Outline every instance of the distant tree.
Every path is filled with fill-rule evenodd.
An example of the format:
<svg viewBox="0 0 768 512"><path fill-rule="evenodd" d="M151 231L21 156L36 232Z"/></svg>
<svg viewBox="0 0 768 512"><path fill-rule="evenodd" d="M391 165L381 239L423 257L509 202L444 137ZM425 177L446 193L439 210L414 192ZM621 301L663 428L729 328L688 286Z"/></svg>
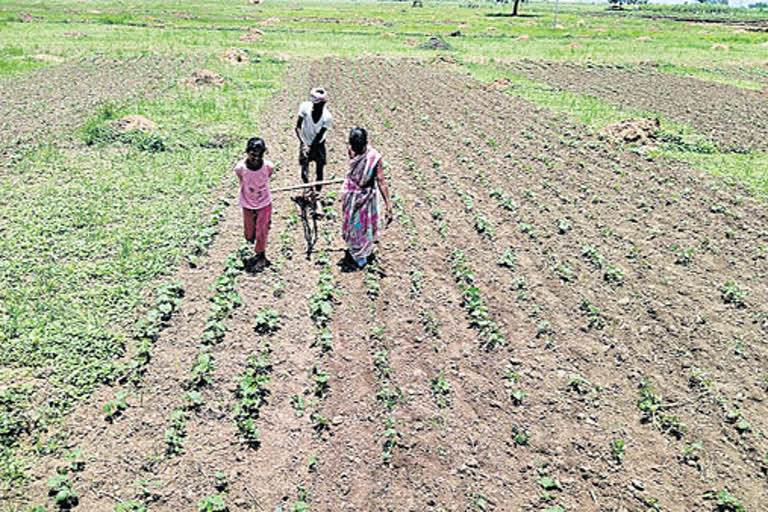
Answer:
<svg viewBox="0 0 768 512"><path fill-rule="evenodd" d="M514 16L518 16L518 11L521 0L514 0L513 12L512 15ZM496 0L497 4L499 4L503 5L509 2L507 1L509 0Z"/></svg>

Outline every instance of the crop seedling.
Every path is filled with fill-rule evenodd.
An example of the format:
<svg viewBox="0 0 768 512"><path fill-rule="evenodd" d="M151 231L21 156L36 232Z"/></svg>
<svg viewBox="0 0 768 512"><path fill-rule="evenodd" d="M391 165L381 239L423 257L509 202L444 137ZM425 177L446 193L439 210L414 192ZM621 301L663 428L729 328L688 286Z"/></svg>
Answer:
<svg viewBox="0 0 768 512"><path fill-rule="evenodd" d="M598 252L596 248L590 245L584 245L582 248L582 255L591 263L597 268L601 268L603 264L604 259L603 255Z"/></svg>
<svg viewBox="0 0 768 512"><path fill-rule="evenodd" d="M325 371L319 370L316 365L313 365L309 373L309 378L314 382L314 393L316 397L323 398L328 394L330 390L329 379L330 381L330 373Z"/></svg>
<svg viewBox="0 0 768 512"><path fill-rule="evenodd" d="M376 397L379 402L383 403L388 410L392 410L397 403L403 399L403 392L398 386L390 387L385 383L377 393Z"/></svg>
<svg viewBox="0 0 768 512"><path fill-rule="evenodd" d="M445 380L444 375L441 373L430 380L430 388L433 394L433 396L438 407L442 408L450 406L451 401L451 386L449 382Z"/></svg>
<svg viewBox="0 0 768 512"><path fill-rule="evenodd" d="M77 506L79 498L71 483L67 478L66 475L58 474L51 477L47 480L48 494L52 497L59 508L68 510Z"/></svg>
<svg viewBox="0 0 768 512"><path fill-rule="evenodd" d="M131 500L118 503L115 507L115 512L147 512L147 508L143 504L136 500Z"/></svg>
<svg viewBox="0 0 768 512"><path fill-rule="evenodd" d="M225 492L229 484L227 475L224 473L217 470L214 474L214 486L218 492Z"/></svg>
<svg viewBox="0 0 768 512"><path fill-rule="evenodd" d="M739 499L734 496L732 496L727 488L725 488L716 493L712 491L707 492L704 497L706 499L715 501L716 507L713 512L746 512L746 510Z"/></svg>
<svg viewBox="0 0 768 512"><path fill-rule="evenodd" d="M605 326L605 322L600 313L600 309L585 299L581 304L580 309L583 315L587 316L587 325L586 329L588 330L593 328L597 329L601 329Z"/></svg>
<svg viewBox="0 0 768 512"><path fill-rule="evenodd" d="M403 425L402 421L389 417L383 421L385 429L381 436L383 440L381 457L383 464L387 465L391 464L394 449L400 445L405 435L397 427Z"/></svg>
<svg viewBox="0 0 768 512"><path fill-rule="evenodd" d="M308 502L308 498L306 490L301 486L297 486L297 495L298 501L291 504L288 512L309 512L310 508Z"/></svg>
<svg viewBox="0 0 768 512"><path fill-rule="evenodd" d="M572 225L570 221L566 218L560 218L562 219L558 219L557 224L558 230L560 234L565 234L569 232L572 228Z"/></svg>
<svg viewBox="0 0 768 512"><path fill-rule="evenodd" d="M183 451L183 439L186 435L186 431L187 413L182 409L175 409L170 415L170 424L164 435L164 441L166 445L166 453L170 456L180 455Z"/></svg>
<svg viewBox="0 0 768 512"><path fill-rule="evenodd" d="M224 499L221 495L210 495L205 497L198 502L198 512L228 512L229 510Z"/></svg>
<svg viewBox="0 0 768 512"><path fill-rule="evenodd" d="M424 329L425 333L433 337L439 337L439 329L442 324L436 320L436 316L434 312L422 309L420 311L420 320Z"/></svg>
<svg viewBox="0 0 768 512"><path fill-rule="evenodd" d="M321 349L322 353L327 353L333 351L333 336L331 331L328 327L320 330L316 335L313 342L312 346Z"/></svg>
<svg viewBox="0 0 768 512"><path fill-rule="evenodd" d="M109 422L113 422L115 418L121 415L129 407L126 401L127 393L124 391L118 391L114 399L108 400L103 407L103 411L105 415L105 420Z"/></svg>
<svg viewBox="0 0 768 512"><path fill-rule="evenodd" d="M255 425L255 420L259 418L260 409L269 394L269 390L266 386L271 380L272 365L269 359L270 351L269 347L265 346L260 354L249 356L246 362L246 369L235 380L237 385L236 394L238 401L235 406L235 424L246 443L253 448L259 448L259 432Z"/></svg>
<svg viewBox="0 0 768 512"><path fill-rule="evenodd" d="M498 264L503 267L509 268L510 269L514 269L517 263L517 259L515 253L512 249L507 249L503 254L500 259Z"/></svg>
<svg viewBox="0 0 768 512"><path fill-rule="evenodd" d="M318 461L318 459L316 455L310 455L308 461L308 471L313 473L317 471Z"/></svg>
<svg viewBox="0 0 768 512"><path fill-rule="evenodd" d="M731 281L726 281L720 290L722 299L726 304L733 304L738 307L746 307L744 300L748 296L748 291L740 286L735 282Z"/></svg>
<svg viewBox="0 0 768 512"><path fill-rule="evenodd" d="M210 384L212 380L212 374L214 369L213 356L208 352L203 352L198 355L196 363L190 370L190 376L187 382L187 386L193 388L201 388Z"/></svg>
<svg viewBox="0 0 768 512"><path fill-rule="evenodd" d="M576 281L577 277L571 266L566 263L556 263L554 270L557 276L563 281L567 283L571 283Z"/></svg>
<svg viewBox="0 0 768 512"><path fill-rule="evenodd" d="M617 266L612 266L607 268L604 274L604 280L609 283L619 285L623 284L624 280L624 273L623 269Z"/></svg>
<svg viewBox="0 0 768 512"><path fill-rule="evenodd" d="M267 308L263 308L256 313L254 329L258 334L267 335L276 332L280 327L280 315L277 311Z"/></svg>
<svg viewBox="0 0 768 512"><path fill-rule="evenodd" d="M680 265L687 266L691 263L693 255L693 249L684 249L680 248L676 253L676 258L675 263Z"/></svg>
<svg viewBox="0 0 768 512"><path fill-rule="evenodd" d="M643 422L651 423L655 428L663 433L670 433L678 438L682 437L687 430L687 426L679 420L677 416L664 413L664 410L670 407L664 403L661 396L657 394L647 379L642 379L639 385L640 398L637 403L638 408L644 413Z"/></svg>
<svg viewBox="0 0 768 512"><path fill-rule="evenodd" d="M313 424L312 428L319 434L325 431L330 431L330 424L328 420L323 416L316 412L311 414L310 419Z"/></svg>
<svg viewBox="0 0 768 512"><path fill-rule="evenodd" d="M512 433L514 437L514 441L516 445L521 446L529 446L529 432L517 426L512 426Z"/></svg>
<svg viewBox="0 0 768 512"><path fill-rule="evenodd" d="M298 418L303 416L308 404L304 398L298 395L294 395L291 400L292 407L296 410L295 414Z"/></svg>
<svg viewBox="0 0 768 512"><path fill-rule="evenodd" d="M620 464L623 462L624 458L625 446L625 442L622 440L615 440L611 442L611 453L614 459Z"/></svg>
<svg viewBox="0 0 768 512"><path fill-rule="evenodd" d="M703 448L702 442L696 442L692 443L685 443L681 448L679 457L679 461L688 465L697 467L699 466L699 462Z"/></svg>

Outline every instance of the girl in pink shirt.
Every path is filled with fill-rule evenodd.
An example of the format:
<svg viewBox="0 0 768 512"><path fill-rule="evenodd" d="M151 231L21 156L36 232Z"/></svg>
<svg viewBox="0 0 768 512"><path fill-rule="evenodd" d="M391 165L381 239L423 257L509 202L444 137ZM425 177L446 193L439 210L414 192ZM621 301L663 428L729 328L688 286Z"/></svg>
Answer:
<svg viewBox="0 0 768 512"><path fill-rule="evenodd" d="M247 156L235 165L234 171L240 183L240 192L239 201L243 211L244 235L247 241L254 244L255 259L248 266L255 271L262 271L269 263L265 255L269 230L271 222L272 205L268 181L274 169L273 163L263 158L267 148L262 138L256 137L248 140L246 151Z"/></svg>

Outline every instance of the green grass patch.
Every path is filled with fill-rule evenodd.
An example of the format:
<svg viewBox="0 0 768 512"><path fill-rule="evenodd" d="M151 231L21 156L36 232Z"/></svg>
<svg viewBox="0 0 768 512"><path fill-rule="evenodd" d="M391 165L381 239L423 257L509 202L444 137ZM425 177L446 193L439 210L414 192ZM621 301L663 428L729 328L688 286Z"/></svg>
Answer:
<svg viewBox="0 0 768 512"><path fill-rule="evenodd" d="M205 218L225 177L226 188L232 191L231 166L248 136L253 136L253 116L262 109L267 95L279 85L284 64L266 59L259 64L233 68L213 60L205 64L227 77L228 87L195 88L175 86L162 97L131 104L105 104L84 127L70 135L81 146L63 148L43 143L18 161L0 185L3 201L0 207L0 279L5 284L0 291L0 367L15 370L2 377L12 383L14 375L25 374L30 382L29 397L2 408L8 400L0 395L0 488L12 489L19 480L13 449L29 450L48 426L99 385L111 381L126 350L126 327L147 299L151 285L171 272L186 253L196 226ZM106 123L127 114L140 114L156 121L160 128L151 134L104 136ZM225 135L234 142L223 148L204 144L210 137ZM157 150L156 141L162 141L162 150Z"/></svg>

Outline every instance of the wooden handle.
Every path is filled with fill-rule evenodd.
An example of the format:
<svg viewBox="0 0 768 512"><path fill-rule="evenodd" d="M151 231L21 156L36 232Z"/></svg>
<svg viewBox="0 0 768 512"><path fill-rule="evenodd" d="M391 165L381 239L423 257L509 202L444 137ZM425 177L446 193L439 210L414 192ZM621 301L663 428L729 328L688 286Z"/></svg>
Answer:
<svg viewBox="0 0 768 512"><path fill-rule="evenodd" d="M271 193L278 192L296 190L315 186L341 183L346 180L343 178L338 178L338 179L319 181L297 185L290 186L273 189L270 190Z"/></svg>

